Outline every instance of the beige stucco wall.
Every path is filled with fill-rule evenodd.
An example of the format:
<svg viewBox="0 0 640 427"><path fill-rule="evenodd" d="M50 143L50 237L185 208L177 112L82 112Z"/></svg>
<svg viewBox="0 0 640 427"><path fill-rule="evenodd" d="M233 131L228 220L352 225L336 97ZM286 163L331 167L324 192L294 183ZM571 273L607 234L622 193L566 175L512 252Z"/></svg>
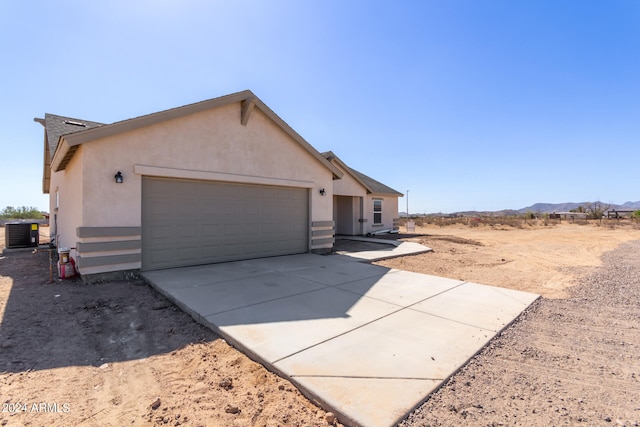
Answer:
<svg viewBox="0 0 640 427"><path fill-rule="evenodd" d="M398 217L398 197L368 194L366 190L355 178L345 171L345 169L334 163L334 165L344 172L342 179L335 180L333 186L335 196L351 196L351 210L347 206L346 211L350 211L352 215L351 225L347 225L346 212L340 208L349 202L346 199L334 197L334 217L340 229L336 229L336 234L365 234L391 228L393 227L393 219ZM373 225L373 199L382 199L382 225ZM361 228L359 221L360 214L360 197L364 198L362 218L366 219Z"/></svg>
<svg viewBox="0 0 640 427"><path fill-rule="evenodd" d="M393 219L398 217L398 197L392 196L379 196L370 194L365 198L364 217L368 219L365 225L365 234L382 230L393 228ZM373 220L373 199L378 199L382 200L382 225L374 225Z"/></svg>
<svg viewBox="0 0 640 427"><path fill-rule="evenodd" d="M363 199L363 212L362 216L366 221L361 225L360 220L361 204L361 197L343 196L334 196L333 218L336 223L336 234L355 235L363 235L374 232L393 228L394 219L398 218L398 197L368 194ZM373 199L378 199L382 200L382 224L374 224Z"/></svg>
<svg viewBox="0 0 640 427"><path fill-rule="evenodd" d="M76 235L76 227L82 223L82 206L83 182L82 178L84 170L83 157L85 153L82 146L76 152L73 158L69 163L67 169L57 172L52 172L51 176L50 193L50 230L56 237L56 244L59 248L63 247L70 248L74 247L77 240ZM56 208L56 192L59 203Z"/></svg>
<svg viewBox="0 0 640 427"><path fill-rule="evenodd" d="M366 194L366 189L348 173L342 168L334 163L334 167L335 166L344 173L343 178L333 181L333 191L335 195L346 196L355 196L364 197Z"/></svg>
<svg viewBox="0 0 640 427"><path fill-rule="evenodd" d="M331 172L258 109L254 109L246 126L240 124L240 102L107 137L82 144L65 170L52 174L51 199L53 214L55 201L55 189L60 188L60 208L58 212L58 225L61 245L72 247L77 241L90 242L100 239L77 239L76 227L141 227L142 178L144 174L156 176L291 186L308 188L311 194L310 221L332 221L333 177ZM139 263L112 266L107 269L94 267L80 272L85 274L141 267ZM113 177L120 170L124 177L124 183L116 184ZM97 253L91 255L114 255L114 253ZM320 195L320 188L325 188L325 196Z"/></svg>
<svg viewBox="0 0 640 427"><path fill-rule="evenodd" d="M248 124L244 127L240 122L240 103L230 105L153 125L84 144L86 165L92 165L84 171L83 216L84 225L99 226L141 226L141 185L142 175L134 173L135 165L167 168L166 176L172 176L172 170L185 171L201 171L257 178L274 178L290 181L289 185L312 188L312 198L311 221L331 220L332 216L332 173L321 164L258 109L254 109ZM124 183L119 185L114 184L113 175L120 170L124 176ZM323 198L318 191L324 187L327 194Z"/></svg>

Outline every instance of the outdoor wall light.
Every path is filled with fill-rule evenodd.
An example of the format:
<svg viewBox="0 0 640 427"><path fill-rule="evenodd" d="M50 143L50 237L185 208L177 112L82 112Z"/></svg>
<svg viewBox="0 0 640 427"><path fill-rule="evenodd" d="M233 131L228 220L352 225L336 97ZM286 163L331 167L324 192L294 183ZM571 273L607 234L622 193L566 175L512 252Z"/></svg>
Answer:
<svg viewBox="0 0 640 427"><path fill-rule="evenodd" d="M118 185L119 184L123 183L123 176L121 172L119 171L114 175L115 181Z"/></svg>
<svg viewBox="0 0 640 427"><path fill-rule="evenodd" d="M324 188L321 188L319 191L321 196L324 196L325 194L326 193Z"/></svg>

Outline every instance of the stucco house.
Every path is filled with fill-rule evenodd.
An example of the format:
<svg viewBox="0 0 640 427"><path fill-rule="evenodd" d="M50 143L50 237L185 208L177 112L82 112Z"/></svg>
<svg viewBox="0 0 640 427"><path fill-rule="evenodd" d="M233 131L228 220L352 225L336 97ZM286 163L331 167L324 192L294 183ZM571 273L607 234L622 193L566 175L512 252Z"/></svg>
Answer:
<svg viewBox="0 0 640 427"><path fill-rule="evenodd" d="M398 192L348 167L332 153L321 154L306 141L249 90L110 124L105 124L49 114L34 120L44 126L43 192L50 195L50 231L56 247L71 247L78 271L84 279L117 277L133 272L308 252L327 252L332 249L335 233L364 234L386 227L391 228L398 213Z"/></svg>
<svg viewBox="0 0 640 427"><path fill-rule="evenodd" d="M329 151L321 154L342 172L342 178L333 181L333 216L335 231L337 235L367 235L398 228L398 197L403 197L401 193L364 174L349 167L333 153Z"/></svg>

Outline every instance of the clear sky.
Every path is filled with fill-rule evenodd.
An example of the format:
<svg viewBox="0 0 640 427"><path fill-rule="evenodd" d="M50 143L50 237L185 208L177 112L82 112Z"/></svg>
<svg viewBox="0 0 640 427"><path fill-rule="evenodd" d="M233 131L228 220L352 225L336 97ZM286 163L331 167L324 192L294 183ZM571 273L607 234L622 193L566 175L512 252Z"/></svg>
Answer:
<svg viewBox="0 0 640 427"><path fill-rule="evenodd" d="M296 0L215 1L211 0L34 1L0 0L0 208L26 205L48 210L47 197L41 193L43 128L32 119L48 113L108 123L250 89L319 151L331 150L352 167L404 193L408 190L411 213L520 208L539 202L602 201L609 204L640 200L640 0L418 0L414 1ZM406 210L406 198L400 198L400 211Z"/></svg>

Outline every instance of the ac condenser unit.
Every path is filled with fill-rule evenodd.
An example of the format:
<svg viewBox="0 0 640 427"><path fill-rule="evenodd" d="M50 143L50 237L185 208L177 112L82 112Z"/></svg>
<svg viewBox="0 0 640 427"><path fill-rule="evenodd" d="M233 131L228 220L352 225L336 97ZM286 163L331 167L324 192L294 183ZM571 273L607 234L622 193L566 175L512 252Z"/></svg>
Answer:
<svg viewBox="0 0 640 427"><path fill-rule="evenodd" d="M38 223L7 223L5 226L5 247L10 249L13 248L37 247L39 243L39 227Z"/></svg>

